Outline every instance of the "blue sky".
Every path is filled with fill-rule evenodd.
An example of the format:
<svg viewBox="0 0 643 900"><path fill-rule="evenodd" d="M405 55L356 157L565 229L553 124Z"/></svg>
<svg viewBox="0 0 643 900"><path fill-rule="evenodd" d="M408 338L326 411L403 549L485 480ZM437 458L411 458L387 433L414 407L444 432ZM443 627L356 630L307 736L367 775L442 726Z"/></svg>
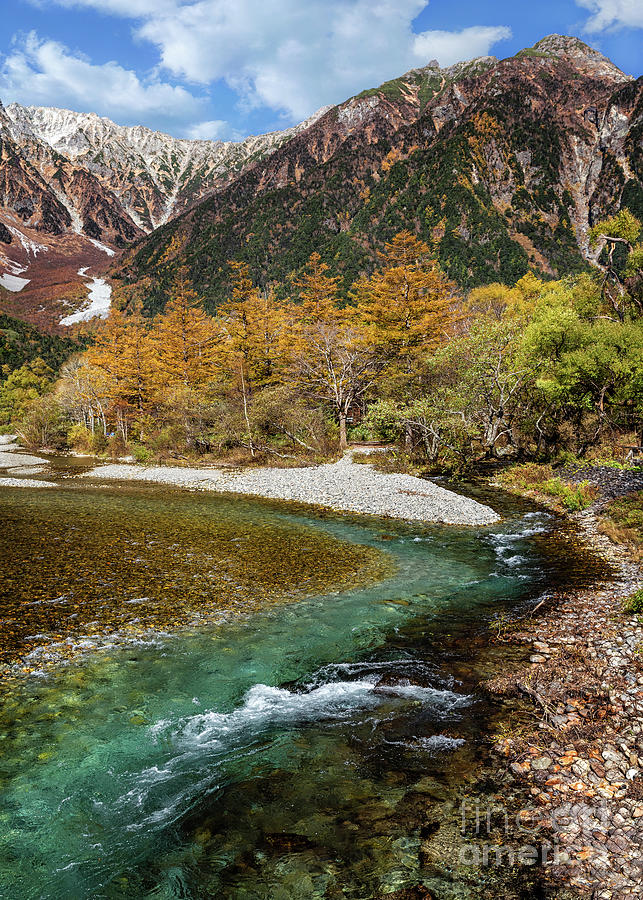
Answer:
<svg viewBox="0 0 643 900"><path fill-rule="evenodd" d="M335 103L435 58L443 65L480 55L509 56L552 32L576 35L602 51L629 74L640 75L643 68L643 0L476 0L283 0L0 0L3 28L0 38L0 100L35 105L54 105L108 116L121 124L141 124L180 136L229 139L293 125L324 105Z"/></svg>

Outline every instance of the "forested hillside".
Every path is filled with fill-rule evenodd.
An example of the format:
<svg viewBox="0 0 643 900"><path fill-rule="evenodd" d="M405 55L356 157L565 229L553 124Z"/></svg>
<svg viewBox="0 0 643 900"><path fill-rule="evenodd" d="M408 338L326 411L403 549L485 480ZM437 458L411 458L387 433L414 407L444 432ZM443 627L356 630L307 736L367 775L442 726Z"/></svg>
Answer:
<svg viewBox="0 0 643 900"><path fill-rule="evenodd" d="M59 337L44 333L32 326L9 316L0 314L0 381L13 370L39 357L53 370L57 370L72 353L81 349L81 345L75 340Z"/></svg>
<svg viewBox="0 0 643 900"><path fill-rule="evenodd" d="M512 283L531 269L547 279L587 270L593 254L587 238L592 224L624 207L641 216L643 209L641 134L643 130L643 80L632 81L598 53L572 37L549 36L532 49L500 62L490 57L448 70L426 67L363 94L329 112L270 157L187 214L156 231L122 259L115 273L117 302L123 307L137 299L152 312L162 308L177 269L184 264L210 311L226 297L231 285L226 264L230 258L247 263L253 278L263 289L272 282L288 286L314 250L339 275L344 293L358 275L371 273L379 251L400 229L409 228L432 247L444 270L463 290L495 281Z"/></svg>

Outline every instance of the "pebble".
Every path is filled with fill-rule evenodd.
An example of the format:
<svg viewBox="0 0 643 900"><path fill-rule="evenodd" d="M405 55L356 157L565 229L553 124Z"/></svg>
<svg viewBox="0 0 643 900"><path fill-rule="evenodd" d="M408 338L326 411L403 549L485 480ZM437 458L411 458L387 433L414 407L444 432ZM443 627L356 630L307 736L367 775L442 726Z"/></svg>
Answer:
<svg viewBox="0 0 643 900"><path fill-rule="evenodd" d="M615 580L589 590L567 596L518 634L502 636L503 641L527 642L532 649L527 668L512 677L512 682L537 693L547 710L531 733L513 746L512 739L504 737L497 745L514 779L525 782L535 803L552 823L552 838L565 848L558 853L557 864L548 863L553 877L596 897L618 900L643 896L643 870L639 862L643 836L643 753L643 679L639 649L643 644L643 623L622 613L623 599L641 587L641 571L635 563L598 531L596 513L591 510L574 515L587 541L618 569ZM643 473L634 473L628 480L619 477L612 493L615 497L626 480L631 491L633 477L643 490ZM599 473L605 484L610 476Z"/></svg>
<svg viewBox="0 0 643 900"><path fill-rule="evenodd" d="M232 470L110 464L98 466L80 477L158 482L192 489L244 494L316 505L342 511L419 521L426 521L457 525L483 526L499 522L499 517L491 508L472 499L455 493L429 481L409 475L379 473L371 465L354 463L349 450L338 462L316 466L293 468L264 468Z"/></svg>

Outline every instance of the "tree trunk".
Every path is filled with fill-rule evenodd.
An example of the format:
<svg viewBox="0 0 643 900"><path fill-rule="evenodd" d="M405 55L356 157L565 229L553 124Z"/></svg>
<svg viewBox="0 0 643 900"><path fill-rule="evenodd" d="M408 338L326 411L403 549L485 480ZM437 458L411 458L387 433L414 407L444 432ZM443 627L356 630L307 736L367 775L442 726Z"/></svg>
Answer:
<svg viewBox="0 0 643 900"><path fill-rule="evenodd" d="M340 411L339 414L340 442L340 448L342 451L347 449L348 444L347 441L346 414Z"/></svg>
<svg viewBox="0 0 643 900"><path fill-rule="evenodd" d="M410 455L413 450L413 432L412 427L410 423L405 423L404 429L405 451Z"/></svg>
<svg viewBox="0 0 643 900"><path fill-rule="evenodd" d="M244 414L247 430L251 455L254 459L255 453L255 449L252 435L252 431L248 413L245 377L244 378L243 364L241 370L241 378L243 398L243 404Z"/></svg>

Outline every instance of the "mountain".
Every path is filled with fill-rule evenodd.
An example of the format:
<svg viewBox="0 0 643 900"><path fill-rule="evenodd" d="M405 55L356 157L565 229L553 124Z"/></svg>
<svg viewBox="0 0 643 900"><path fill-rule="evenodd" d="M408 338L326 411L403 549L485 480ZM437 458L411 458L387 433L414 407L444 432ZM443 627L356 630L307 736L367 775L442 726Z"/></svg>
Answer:
<svg viewBox="0 0 643 900"><path fill-rule="evenodd" d="M14 103L4 109L10 123L8 130L24 158L37 170L53 194L68 211L75 228L97 239L109 239L110 220L96 221L95 208L106 205L120 211L122 230L112 227L112 238L118 243L151 231L169 220L215 188L225 184L247 165L270 153L311 123L322 111L296 127L235 142L180 139L139 126L123 127L93 113L81 114L64 109L20 106Z"/></svg>
<svg viewBox="0 0 643 900"><path fill-rule="evenodd" d="M5 308L51 329L60 322L60 309L42 307L43 296L75 305L87 292L80 269L101 275L115 249L122 248L169 220L212 191L222 187L250 165L275 150L315 120L316 116L292 128L235 142L182 140L141 127L122 127L105 118L56 108L24 107L14 103L0 109L0 283L13 297L5 297Z"/></svg>
<svg viewBox="0 0 643 900"><path fill-rule="evenodd" d="M482 58L441 70L434 62L332 108L267 158L181 216L144 238L122 256L114 271L114 283L122 300L139 295L153 312L163 306L175 267L186 264L208 305L215 306L228 290L226 261L245 259L259 283L288 280L316 249L349 283L362 272L369 271L384 242L402 228L410 228L432 243L445 269L463 288L493 281L513 281L531 268L551 277L584 269L590 256L587 233L593 222L625 205L643 216L643 100L643 82L624 74L600 53L575 38L553 35L508 59Z"/></svg>
<svg viewBox="0 0 643 900"><path fill-rule="evenodd" d="M120 306L139 299L151 313L163 308L175 269L186 264L207 305L213 309L229 289L227 261L245 259L258 283L289 282L314 249L343 276L345 286L372 267L385 241L404 227L431 241L446 271L464 288L492 281L514 281L530 268L551 277L584 269L591 256L587 233L594 221L624 206L643 217L643 80L627 76L597 51L575 38L552 35L507 60L485 57L441 69L435 61L323 111L295 128L234 143L180 140L139 127L125 128L92 114L12 105L0 109L0 287L0 308L51 330L66 330L59 321L90 296L101 294L103 313L112 288Z"/></svg>

